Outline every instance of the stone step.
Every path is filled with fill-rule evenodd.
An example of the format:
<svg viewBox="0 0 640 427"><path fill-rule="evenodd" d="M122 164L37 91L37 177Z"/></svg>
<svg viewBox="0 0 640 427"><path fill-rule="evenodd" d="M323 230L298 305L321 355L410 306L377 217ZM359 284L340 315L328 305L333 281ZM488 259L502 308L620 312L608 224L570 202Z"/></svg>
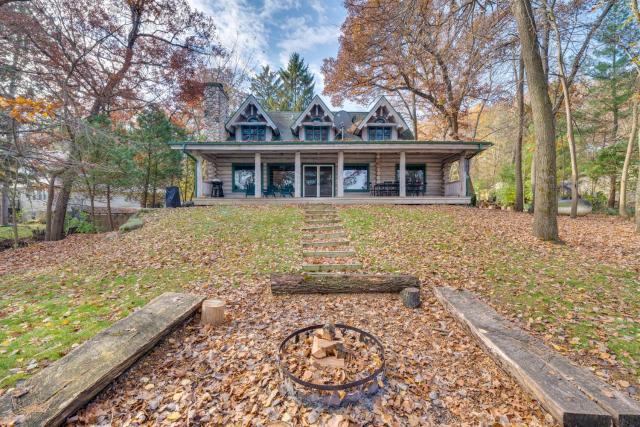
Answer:
<svg viewBox="0 0 640 427"><path fill-rule="evenodd" d="M355 250L348 250L342 251L340 250L332 251L312 250L303 251L303 257L315 257L330 258L353 257L357 256Z"/></svg>
<svg viewBox="0 0 640 427"><path fill-rule="evenodd" d="M313 232L306 232L306 237L318 238L335 239L345 239L349 236L344 232L323 233ZM303 238L305 237L304 235Z"/></svg>
<svg viewBox="0 0 640 427"><path fill-rule="evenodd" d="M334 208L331 208L327 209L307 209L303 211L307 214L322 214L333 213L337 213L337 210Z"/></svg>
<svg viewBox="0 0 640 427"><path fill-rule="evenodd" d="M350 240L326 240L328 241L308 242L302 242L302 246L307 248L310 247L320 247L343 246L347 246L350 244Z"/></svg>
<svg viewBox="0 0 640 427"><path fill-rule="evenodd" d="M336 224L340 223L340 220L336 218L334 219L330 219L327 218L323 219L305 219L305 223L308 224L328 225L332 224Z"/></svg>
<svg viewBox="0 0 640 427"><path fill-rule="evenodd" d="M338 263L334 264L302 264L302 270L308 272L315 272L350 271L356 271L362 269L362 264L358 263Z"/></svg>
<svg viewBox="0 0 640 427"><path fill-rule="evenodd" d="M310 225L302 228L302 231L308 232L311 231L311 232L316 231L324 231L341 230L343 229L342 225L330 224L320 224L318 225Z"/></svg>
<svg viewBox="0 0 640 427"><path fill-rule="evenodd" d="M306 213L305 215L305 219L321 219L325 218L334 219L339 218L338 214L336 213Z"/></svg>

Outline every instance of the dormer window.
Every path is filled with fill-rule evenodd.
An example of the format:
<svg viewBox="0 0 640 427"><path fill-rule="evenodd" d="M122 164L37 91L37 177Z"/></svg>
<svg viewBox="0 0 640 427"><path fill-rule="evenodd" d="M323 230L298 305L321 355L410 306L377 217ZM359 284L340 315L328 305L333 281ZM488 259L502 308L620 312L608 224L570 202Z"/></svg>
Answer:
<svg viewBox="0 0 640 427"><path fill-rule="evenodd" d="M305 140L310 141L329 141L329 126L305 126L304 130Z"/></svg>
<svg viewBox="0 0 640 427"><path fill-rule="evenodd" d="M392 128L387 126L369 126L368 129L368 140L372 141L385 140L392 140Z"/></svg>
<svg viewBox="0 0 640 427"><path fill-rule="evenodd" d="M255 125L249 126L245 125L241 126L242 138L243 141L266 141L266 126L262 125Z"/></svg>

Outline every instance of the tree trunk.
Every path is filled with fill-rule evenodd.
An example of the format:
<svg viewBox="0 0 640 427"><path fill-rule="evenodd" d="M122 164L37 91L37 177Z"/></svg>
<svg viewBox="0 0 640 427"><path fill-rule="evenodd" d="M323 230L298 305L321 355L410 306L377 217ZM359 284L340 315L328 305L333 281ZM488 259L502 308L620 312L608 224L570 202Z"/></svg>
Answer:
<svg viewBox="0 0 640 427"><path fill-rule="evenodd" d="M45 240L50 242L51 238L52 209L55 193L55 181L58 175L57 173L53 173L50 178L48 185L47 201L45 217Z"/></svg>
<svg viewBox="0 0 640 427"><path fill-rule="evenodd" d="M615 175L611 175L609 176L610 186L608 200L607 204L608 208L613 209L615 208L616 184L617 179Z"/></svg>
<svg viewBox="0 0 640 427"><path fill-rule="evenodd" d="M513 0L511 7L516 20L521 44L521 50L526 69L526 73L531 102L536 140L535 170L536 174L535 203L533 230L533 234L541 240L558 240L557 211L557 191L555 137L554 120L551 104L548 93L548 87L538 47L535 25L530 0Z"/></svg>
<svg viewBox="0 0 640 427"><path fill-rule="evenodd" d="M632 127L629 138L623 167L620 185L620 193L619 214L623 217L628 218L629 214L626 208L627 202L627 185L630 165L634 147L638 125L638 101L636 97L633 102L632 113ZM638 178L640 181L640 176Z"/></svg>
<svg viewBox="0 0 640 427"><path fill-rule="evenodd" d="M110 185L107 185L106 188L107 208L108 219L110 231L113 231L114 227L113 219L112 215L111 206L111 198Z"/></svg>
<svg viewBox="0 0 640 427"><path fill-rule="evenodd" d="M0 226L4 226L8 225L9 217L9 199L7 185L6 181L0 184Z"/></svg>
<svg viewBox="0 0 640 427"><path fill-rule="evenodd" d="M20 162L16 160L15 173L15 178L12 193L12 205L13 219L12 223L13 227L14 243L14 248L18 248L19 243L18 226L17 210L18 194L18 183L20 168Z"/></svg>
<svg viewBox="0 0 640 427"><path fill-rule="evenodd" d="M515 207L515 211L522 212L524 208L524 190L522 164L522 151L524 128L524 63L521 55L520 57L518 71L517 101L518 111L518 132L515 149L515 182L516 188Z"/></svg>
<svg viewBox="0 0 640 427"><path fill-rule="evenodd" d="M62 175L62 187L56 200L56 204L51 221L50 238L49 240L54 241L60 240L64 238L64 226L67 208L73 185L74 178L73 171L69 170Z"/></svg>
<svg viewBox="0 0 640 427"><path fill-rule="evenodd" d="M638 161L638 176L636 186L635 214L636 232L640 233L640 159ZM639 153L639 158L640 156L640 132L638 132L637 137Z"/></svg>

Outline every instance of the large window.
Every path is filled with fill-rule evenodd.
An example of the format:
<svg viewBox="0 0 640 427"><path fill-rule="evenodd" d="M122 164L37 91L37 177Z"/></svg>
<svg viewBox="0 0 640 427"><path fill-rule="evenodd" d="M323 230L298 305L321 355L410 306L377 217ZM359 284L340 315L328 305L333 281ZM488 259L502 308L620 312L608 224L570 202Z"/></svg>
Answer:
<svg viewBox="0 0 640 427"><path fill-rule="evenodd" d="M364 192L369 190L369 166L365 164L363 165L345 165L343 173L343 187L345 192Z"/></svg>
<svg viewBox="0 0 640 427"><path fill-rule="evenodd" d="M368 140L372 141L375 140L391 140L392 132L392 128L385 126L369 126L368 129Z"/></svg>
<svg viewBox="0 0 640 427"><path fill-rule="evenodd" d="M295 177L294 166L293 164L271 164L268 166L269 172L269 186L272 187L283 188L291 186L291 188L294 184Z"/></svg>
<svg viewBox="0 0 640 427"><path fill-rule="evenodd" d="M425 164L406 164L406 184L417 184L424 185L426 181L426 169ZM396 180L399 181L399 165L396 165Z"/></svg>
<svg viewBox="0 0 640 427"><path fill-rule="evenodd" d="M323 126L305 126L305 140L310 141L329 141L329 127Z"/></svg>
<svg viewBox="0 0 640 427"><path fill-rule="evenodd" d="M247 185L251 185L255 183L255 164L232 164L232 190L235 192L245 192Z"/></svg>
<svg viewBox="0 0 640 427"><path fill-rule="evenodd" d="M243 141L266 141L266 126L257 125L253 126L241 126L242 138Z"/></svg>

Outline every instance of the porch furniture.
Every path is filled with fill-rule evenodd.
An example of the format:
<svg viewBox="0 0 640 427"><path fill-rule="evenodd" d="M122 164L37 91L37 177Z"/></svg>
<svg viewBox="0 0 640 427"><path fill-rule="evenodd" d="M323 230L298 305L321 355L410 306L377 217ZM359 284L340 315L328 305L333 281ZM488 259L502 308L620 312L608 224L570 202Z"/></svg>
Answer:
<svg viewBox="0 0 640 427"><path fill-rule="evenodd" d="M245 186L245 197L254 196L255 194L255 184L251 183L247 183Z"/></svg>
<svg viewBox="0 0 640 427"><path fill-rule="evenodd" d="M211 180L213 181L208 181L211 187L210 196L211 197L213 198L224 197L223 189L222 186L223 182L220 180Z"/></svg>
<svg viewBox="0 0 640 427"><path fill-rule="evenodd" d="M426 193L426 186L424 183L418 182L414 182L416 183L407 183L406 188L406 192L407 196L424 196Z"/></svg>
<svg viewBox="0 0 640 427"><path fill-rule="evenodd" d="M397 182L386 181L386 182L375 184L373 191L373 195L377 197L395 197L399 196L399 183Z"/></svg>
<svg viewBox="0 0 640 427"><path fill-rule="evenodd" d="M268 197L270 196L275 198L276 196L276 188L272 186L271 186L266 189L264 189L263 188L262 193L264 197Z"/></svg>
<svg viewBox="0 0 640 427"><path fill-rule="evenodd" d="M294 186L291 184L286 184L288 185L283 185L279 190L282 197L294 197Z"/></svg>

